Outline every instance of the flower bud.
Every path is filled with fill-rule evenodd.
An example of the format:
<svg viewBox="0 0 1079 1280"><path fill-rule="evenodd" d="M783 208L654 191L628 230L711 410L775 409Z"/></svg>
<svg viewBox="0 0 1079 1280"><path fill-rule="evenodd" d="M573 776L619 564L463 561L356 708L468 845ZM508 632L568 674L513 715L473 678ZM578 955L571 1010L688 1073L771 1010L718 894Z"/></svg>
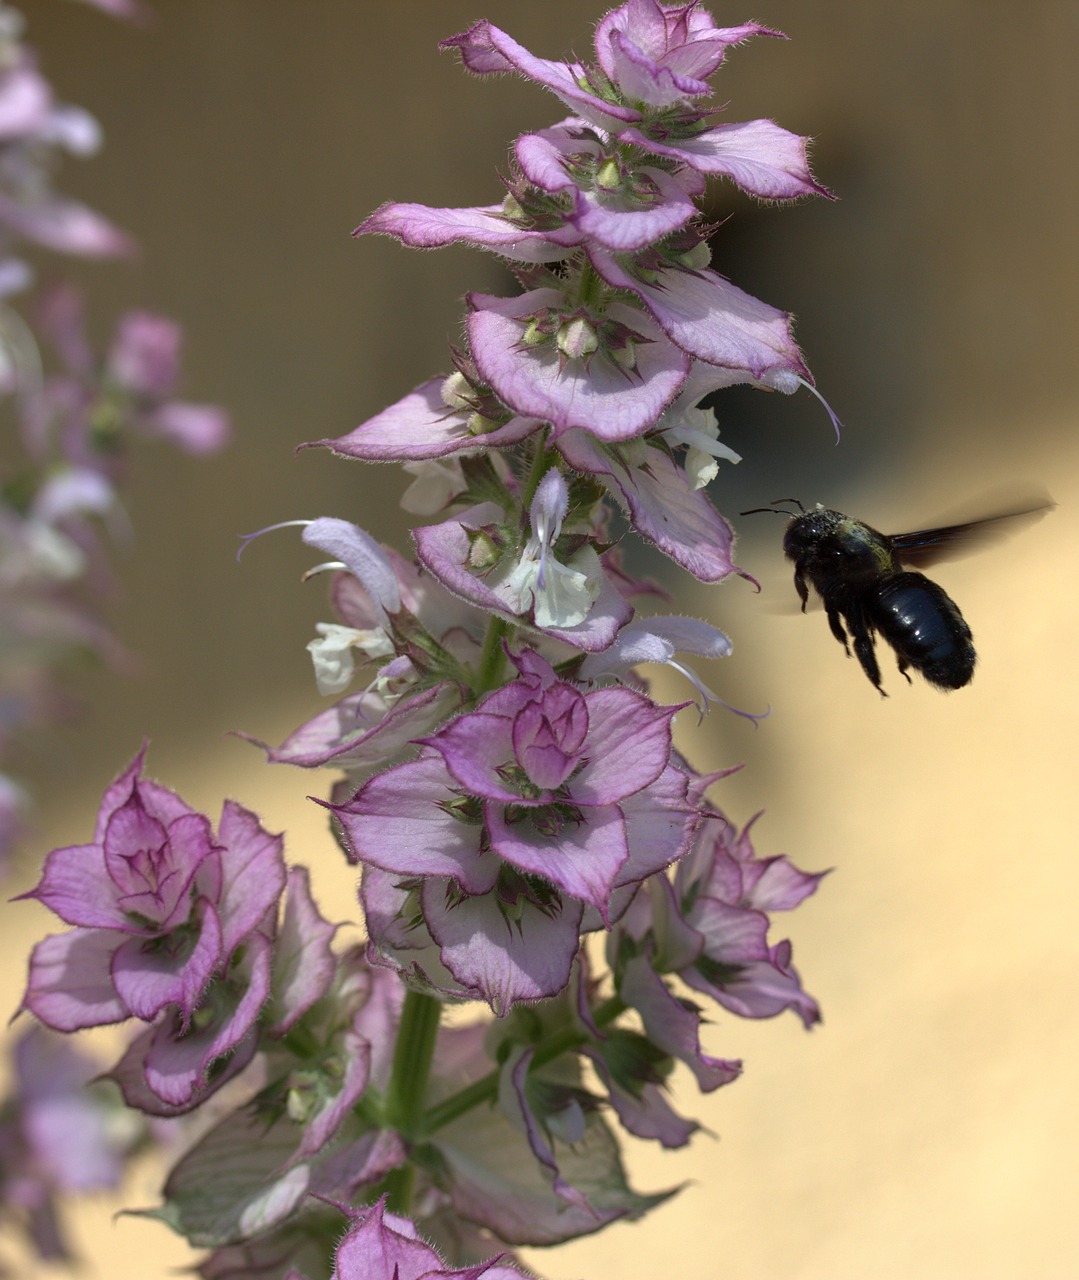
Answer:
<svg viewBox="0 0 1079 1280"><path fill-rule="evenodd" d="M444 379L440 389L440 395L443 402L448 408L456 410L466 410L471 407L475 399L472 386L467 378L459 371L455 371Z"/></svg>
<svg viewBox="0 0 1079 1280"><path fill-rule="evenodd" d="M559 329L557 336L557 345L560 352L569 359L585 359L598 349L599 339L594 325L584 316L574 316Z"/></svg>
<svg viewBox="0 0 1079 1280"><path fill-rule="evenodd" d="M512 221L521 221L525 219L525 214L521 205L514 195L508 194L503 198L502 210L503 216Z"/></svg>
<svg viewBox="0 0 1079 1280"><path fill-rule="evenodd" d="M612 157L605 160L596 171L594 179L596 187L606 191L615 191L622 185L622 173L618 161Z"/></svg>
<svg viewBox="0 0 1079 1280"><path fill-rule="evenodd" d="M493 538L482 530L470 531L469 566L480 570L489 568L496 564L500 556L500 550Z"/></svg>
<svg viewBox="0 0 1079 1280"><path fill-rule="evenodd" d="M471 414L467 422L467 432L472 435L483 435L495 430L502 424L477 412Z"/></svg>
<svg viewBox="0 0 1079 1280"><path fill-rule="evenodd" d="M690 270L703 270L711 264L711 252L707 243L701 240L693 248L679 256L678 262Z"/></svg>
<svg viewBox="0 0 1079 1280"><path fill-rule="evenodd" d="M613 363L624 370L631 371L635 369L637 365L636 344L632 338L627 337L623 342L609 345L606 353Z"/></svg>

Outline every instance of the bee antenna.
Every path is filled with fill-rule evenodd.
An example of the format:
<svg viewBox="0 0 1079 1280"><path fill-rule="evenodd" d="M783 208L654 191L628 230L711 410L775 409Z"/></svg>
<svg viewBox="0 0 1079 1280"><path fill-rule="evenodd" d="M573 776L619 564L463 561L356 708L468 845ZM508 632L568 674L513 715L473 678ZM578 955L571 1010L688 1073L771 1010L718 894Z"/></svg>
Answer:
<svg viewBox="0 0 1079 1280"><path fill-rule="evenodd" d="M796 506L801 513L805 514L805 509L802 503L796 498L790 497L773 501L769 506L740 512L739 514L744 516L750 514L765 513L780 514L791 517L792 512L783 510L781 504L790 503Z"/></svg>

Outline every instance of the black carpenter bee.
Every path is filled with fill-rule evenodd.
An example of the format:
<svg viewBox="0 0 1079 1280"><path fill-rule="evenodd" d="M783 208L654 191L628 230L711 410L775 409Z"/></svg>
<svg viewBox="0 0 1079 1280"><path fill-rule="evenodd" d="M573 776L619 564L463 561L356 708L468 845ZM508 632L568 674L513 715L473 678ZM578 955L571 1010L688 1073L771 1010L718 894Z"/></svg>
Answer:
<svg viewBox="0 0 1079 1280"><path fill-rule="evenodd" d="M887 536L862 521L820 505L808 512L797 499L783 499L798 506L800 514L780 511L791 518L782 540L786 557L795 563L794 582L804 613L808 600L807 580L821 597L832 633L850 655L851 646L869 680L884 697L874 640L878 633L896 652L899 670L909 682L908 667L918 670L932 685L945 690L960 689L972 680L976 659L971 630L954 602L941 587L921 573L903 568L905 564L926 565L995 530L1001 521L1044 514L1053 505L1050 501L955 525ZM753 511L776 511L778 504Z"/></svg>

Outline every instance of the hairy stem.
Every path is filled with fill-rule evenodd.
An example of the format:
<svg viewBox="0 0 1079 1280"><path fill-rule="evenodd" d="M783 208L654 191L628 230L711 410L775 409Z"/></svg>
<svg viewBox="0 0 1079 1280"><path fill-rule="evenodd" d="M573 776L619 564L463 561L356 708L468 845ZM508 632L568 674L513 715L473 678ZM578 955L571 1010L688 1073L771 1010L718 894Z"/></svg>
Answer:
<svg viewBox="0 0 1079 1280"><path fill-rule="evenodd" d="M473 688L473 693L477 699L500 685L505 657L502 641L509 638L512 629L510 622L493 615L488 625L482 651L477 665Z"/></svg>
<svg viewBox="0 0 1079 1280"><path fill-rule="evenodd" d="M530 508L537 489L544 476L554 463L557 455L555 450L548 449L537 435L535 448L529 473L524 481L521 492L522 507L526 510Z"/></svg>
<svg viewBox="0 0 1079 1280"><path fill-rule="evenodd" d="M442 1009L441 1001L432 996L409 990L406 994L395 1047L391 1077L385 1098L385 1123L396 1130L407 1143L414 1142L421 1128L423 1105L429 1078ZM410 1164L391 1171L385 1182L391 1208L396 1212L408 1214L414 1170Z"/></svg>

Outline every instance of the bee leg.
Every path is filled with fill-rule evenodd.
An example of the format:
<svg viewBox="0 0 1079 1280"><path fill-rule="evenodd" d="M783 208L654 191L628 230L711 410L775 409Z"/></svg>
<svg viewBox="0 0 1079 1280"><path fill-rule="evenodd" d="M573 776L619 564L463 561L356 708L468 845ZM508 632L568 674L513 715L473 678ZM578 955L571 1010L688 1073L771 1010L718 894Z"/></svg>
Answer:
<svg viewBox="0 0 1079 1280"><path fill-rule="evenodd" d="M907 675L909 663L897 655L897 663L900 674L907 680L908 684L912 684L911 676Z"/></svg>
<svg viewBox="0 0 1079 1280"><path fill-rule="evenodd" d="M839 612L833 608L826 606L826 614L832 634L843 646L849 658L850 648L847 635L842 623Z"/></svg>
<svg viewBox="0 0 1079 1280"><path fill-rule="evenodd" d="M881 675L875 653L873 634L867 627L862 617L848 614L847 621L850 628L854 651L865 673L882 697L888 696L881 685Z"/></svg>
<svg viewBox="0 0 1079 1280"><path fill-rule="evenodd" d="M801 610L804 614L806 610L808 599L808 589L806 585L804 577L800 569L796 569L794 575L794 584L801 602Z"/></svg>

